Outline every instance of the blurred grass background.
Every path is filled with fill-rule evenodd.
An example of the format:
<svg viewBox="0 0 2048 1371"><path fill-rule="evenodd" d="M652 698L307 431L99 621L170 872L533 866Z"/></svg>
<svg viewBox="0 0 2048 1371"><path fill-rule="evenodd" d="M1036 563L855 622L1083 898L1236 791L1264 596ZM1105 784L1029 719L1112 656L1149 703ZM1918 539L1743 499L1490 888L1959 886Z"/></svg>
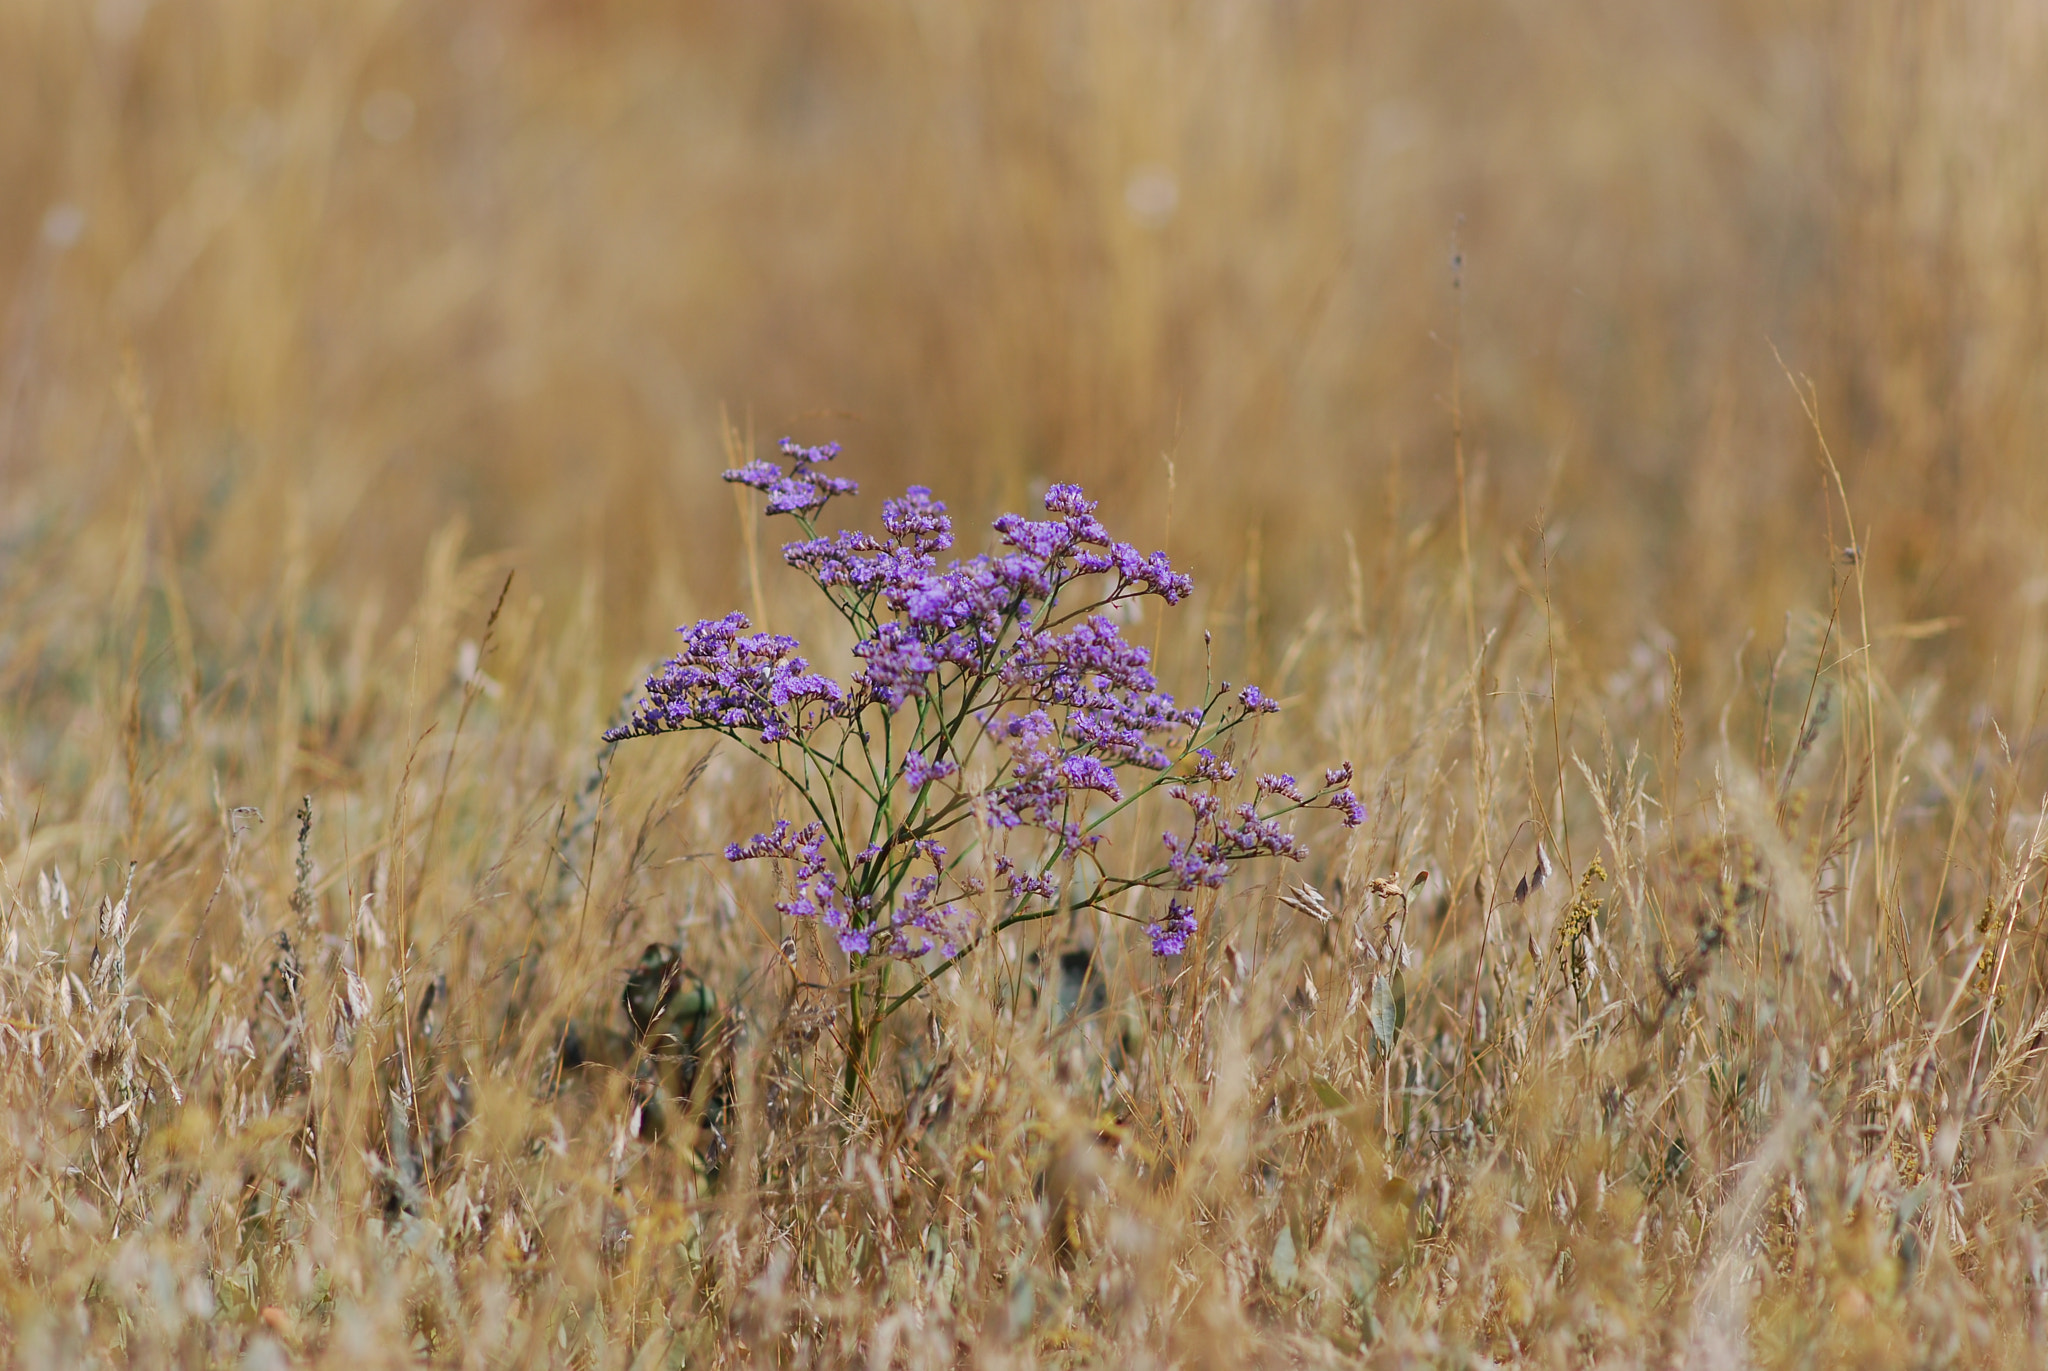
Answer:
<svg viewBox="0 0 2048 1371"><path fill-rule="evenodd" d="M11 1L0 14L0 284L5 299L0 484L10 583L45 565L88 604L120 574L94 533L139 499L203 626L246 624L296 575L335 608L414 593L432 534L459 516L471 550L502 551L558 606L595 576L609 648L637 661L689 607L721 606L739 586L736 517L708 477L725 463L720 416L750 435L842 438L868 482L941 481L970 518L1046 479L1084 479L1154 540L1169 537L1164 460L1176 468L1172 544L1212 584L1240 575L1254 547L1268 614L1297 621L1345 571L1341 535L1453 557L1450 411L1457 360L1482 556L1543 518L1559 529L1554 590L1592 663L1608 665L1652 623L1672 633L1689 669L1720 673L1734 642L1826 592L1825 493L1812 434L1777 360L1809 379L1869 542L1874 596L1897 619L1964 618L1937 646L1941 670L2011 706L2039 685L2008 650L2042 615L2048 448L2048 251L2041 232L2048 140L2029 95L2048 79L2048 17L2030 4L1795 3L1091 4L286 4L247 0ZM139 452L134 414L147 412L155 456Z"/></svg>
<svg viewBox="0 0 2048 1371"><path fill-rule="evenodd" d="M0 1335L23 1365L213 1363L677 1365L870 1358L872 1365L1310 1362L1675 1360L1784 1363L2028 1363L2048 1314L2039 1074L2048 1047L2038 729L2048 629L2048 8L1835 0L1158 3L0 0L0 1253ZM1280 767L1351 756L1375 820L1296 870L1339 907L1327 928L1235 887L1180 967L1128 950L1109 921L1017 941L945 990L869 1106L849 1114L799 1088L834 1048L788 986L768 873L700 859L774 809L762 776L688 743L600 753L597 731L676 624L739 605L810 634L759 527L715 473L783 434L841 441L867 499L928 481L966 531L1053 479L1085 481L1117 535L1170 550L1201 588L1160 642L1168 685L1189 694L1202 646L1295 702L1262 742ZM734 1161L714 1186L685 1146L641 1137L625 1071L557 1095L565 1019L614 1019L619 982L649 939L674 939L741 1015ZM1103 952L1103 1008L1076 1031L1047 976L1076 938ZM1403 1038L1357 1011L1405 956L1412 1012ZM1566 998L1557 928L1591 927L1592 986ZM294 936L307 989L277 996Z"/></svg>

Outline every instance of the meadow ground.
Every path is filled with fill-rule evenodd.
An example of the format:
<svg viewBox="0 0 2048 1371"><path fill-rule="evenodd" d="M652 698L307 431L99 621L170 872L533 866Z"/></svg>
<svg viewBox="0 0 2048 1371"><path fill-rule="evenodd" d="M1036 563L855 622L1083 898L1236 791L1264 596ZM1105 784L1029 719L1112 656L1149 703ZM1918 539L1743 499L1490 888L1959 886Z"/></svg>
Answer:
<svg viewBox="0 0 2048 1371"><path fill-rule="evenodd" d="M2048 1334L2048 971L2042 695L2048 684L2048 139L2048 11L2020 0L1941 9L1896 0L993 4L12 0L0 8L0 1258L0 1361L17 1366L2038 1365ZM784 433L843 440L863 504L924 480L975 530L1061 479L1085 482L1112 528L1194 573L1192 601L1136 621L1169 686L1192 694L1209 661L1283 699L1243 759L1279 770L1355 761L1368 823L1305 822L1308 859L1232 882L1183 956L1155 960L1140 927L1092 913L1019 927L898 1017L857 1090L843 1085L842 956L776 914L777 872L720 855L791 803L742 752L691 737L599 742L675 625L738 607L854 666L776 553L782 536L716 478ZM621 998L650 944L675 944L718 1008L687 1020L695 1072L641 1060ZM1139 807L1111 844L1139 844L1160 816Z"/></svg>

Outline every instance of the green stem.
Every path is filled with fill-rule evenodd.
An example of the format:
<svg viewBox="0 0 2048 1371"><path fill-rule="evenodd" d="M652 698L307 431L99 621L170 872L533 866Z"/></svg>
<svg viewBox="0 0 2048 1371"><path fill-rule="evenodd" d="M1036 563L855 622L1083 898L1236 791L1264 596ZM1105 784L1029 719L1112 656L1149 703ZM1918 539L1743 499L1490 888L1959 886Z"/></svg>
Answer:
<svg viewBox="0 0 2048 1371"><path fill-rule="evenodd" d="M863 1025L861 1018L861 988L857 978L849 989L849 1017L842 1082L842 1104L850 1112L853 1106L860 1078L860 1070L866 1050L865 1034L872 1030L872 1025Z"/></svg>

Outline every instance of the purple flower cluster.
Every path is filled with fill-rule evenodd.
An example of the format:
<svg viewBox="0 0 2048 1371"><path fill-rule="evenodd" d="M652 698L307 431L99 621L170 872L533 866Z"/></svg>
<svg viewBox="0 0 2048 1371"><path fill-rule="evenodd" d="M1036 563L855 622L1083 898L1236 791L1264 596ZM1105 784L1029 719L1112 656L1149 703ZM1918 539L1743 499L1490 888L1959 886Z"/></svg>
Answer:
<svg viewBox="0 0 2048 1371"><path fill-rule="evenodd" d="M1014 514L1004 515L994 523L1005 544L1032 560L1070 576L1115 574L1118 585L1105 599L1123 599L1128 594L1155 594L1172 606L1192 592L1192 578L1173 571L1163 551L1141 556L1131 544L1113 541L1095 515L1098 503L1087 500L1078 484L1052 484L1044 498L1045 509L1063 517L1048 521L1031 521Z"/></svg>
<svg viewBox="0 0 2048 1371"><path fill-rule="evenodd" d="M1150 938L1154 957L1164 958L1180 955L1197 929L1192 905L1176 898L1169 900L1166 918L1147 926L1146 931Z"/></svg>
<svg viewBox="0 0 2048 1371"><path fill-rule="evenodd" d="M1260 776L1257 787L1260 794L1271 794L1300 803L1302 799L1296 778L1289 774L1268 775Z"/></svg>
<svg viewBox="0 0 2048 1371"><path fill-rule="evenodd" d="M723 473L723 480L761 490L769 496L767 513L813 514L836 495L857 493L857 483L816 472L816 466L835 460L841 450L837 442L806 448L784 437L779 450L793 462L787 472L774 464L757 460Z"/></svg>
<svg viewBox="0 0 2048 1371"><path fill-rule="evenodd" d="M834 930L842 949L852 955L879 954L910 958L936 951L947 957L955 955L971 931L971 914L956 900L938 900L947 848L929 839L910 843L910 855L930 863L934 870L910 880L898 893L891 919L874 919L875 901L867 895L847 895L840 877L830 868L824 826L818 821L792 831L788 820L778 820L774 830L724 849L729 862L778 858L797 862L792 896L775 904L778 911L793 918L815 918ZM856 865L869 868L887 853L882 845L870 845L857 856Z"/></svg>
<svg viewBox="0 0 2048 1371"><path fill-rule="evenodd" d="M1183 892L1221 887L1235 863L1270 857L1302 860L1307 851L1279 821L1283 815L1315 806L1337 810L1348 828L1363 824L1367 810L1348 786L1354 773L1349 762L1325 772L1322 790L1305 795L1298 779L1290 774L1263 774L1256 779L1254 800L1227 809L1218 788L1237 779L1237 767L1210 748L1197 748L1189 754L1186 775L1164 787L1168 797L1187 805L1192 822L1186 835L1169 830L1161 835L1166 856L1159 875L1173 888ZM1157 956L1176 955L1196 929L1191 904L1172 901L1166 921L1149 926ZM1247 716L1278 708L1250 686L1240 696ZM1262 815L1258 803L1269 796L1285 803L1278 810Z"/></svg>
<svg viewBox="0 0 2048 1371"><path fill-rule="evenodd" d="M1067 720L1067 740L1072 748L1114 763L1164 771L1171 763L1153 737L1195 727L1201 712L1181 710L1171 696L1158 690L1146 649L1124 642L1116 624L1100 614L1088 616L1066 633L1043 631L1022 636L1002 668L1003 679L1037 707L1063 707Z"/></svg>
<svg viewBox="0 0 2048 1371"><path fill-rule="evenodd" d="M937 562L934 554L953 546L953 529L943 504L933 499L928 488L913 486L900 498L884 502L882 519L886 540L857 529L793 542L782 548L786 563L808 574L821 588L847 587L864 600L920 582L931 574Z"/></svg>
<svg viewBox="0 0 2048 1371"><path fill-rule="evenodd" d="M1051 875L1042 872L1037 874L1019 870L1008 854L998 854L995 860L996 874L1004 880L1006 894L1013 899L1019 900L1027 898L1048 901L1057 899L1058 883Z"/></svg>
<svg viewBox="0 0 2048 1371"><path fill-rule="evenodd" d="M1255 685L1246 685L1240 693L1240 699L1245 710L1249 714L1277 713L1281 706L1268 697Z"/></svg>
<svg viewBox="0 0 2048 1371"><path fill-rule="evenodd" d="M1341 812L1345 827L1356 828L1364 824L1368 816L1366 807L1349 786L1354 774L1352 764L1347 761L1325 772L1325 790L1328 794L1328 806Z"/></svg>
<svg viewBox="0 0 2048 1371"><path fill-rule="evenodd" d="M832 869L826 852L826 835L823 822L812 822L792 832L788 820L778 820L771 833L755 835L747 844L730 843L724 853L729 862L773 858L797 861L794 889L788 899L776 902L776 909L789 917L817 919L837 932L843 950L862 955L871 949L871 932L852 916L866 912L872 902L846 899L839 875Z"/></svg>
<svg viewBox="0 0 2048 1371"><path fill-rule="evenodd" d="M774 764L816 816L727 847L729 860L780 859L796 866L781 913L824 923L851 957L959 957L993 929L1072 907L1121 912L1120 895L1144 887L1169 892L1165 916L1146 928L1157 956L1179 955L1197 931L1192 891L1221 887L1237 862L1305 854L1280 818L1309 806L1334 808L1351 827L1365 820L1347 765L1325 773L1323 789L1309 794L1291 774L1259 775L1249 803L1227 803L1222 790L1238 777L1219 740L1280 706L1254 686L1216 690L1201 709L1184 709L1158 685L1147 649L1127 641L1106 608L1145 595L1178 605L1193 586L1165 557L1112 539L1078 485L1056 484L1045 493L1043 520L1007 513L992 525L998 542L988 553L939 564L955 537L945 506L921 486L883 504L880 531L819 532L814 520L829 501L857 487L820 469L839 456L836 443L809 448L784 439L781 463L754 461L724 476L766 494L768 514L792 514L805 536L783 547L785 561L814 581L853 630L856 673L849 685L811 671L792 637L751 631L740 613L683 628L683 649L646 680L646 699L610 740L689 729L721 732ZM1190 809L1189 830L1164 834L1165 862L1142 876L1114 877L1099 863L1105 817L1158 786ZM970 820L996 879L989 890L936 839ZM967 767L983 744L1002 757L992 774Z"/></svg>
<svg viewBox="0 0 2048 1371"><path fill-rule="evenodd" d="M974 919L971 909L958 898L938 899L944 880L943 865L947 849L931 841L918 844L918 851L935 869L910 881L898 896L881 950L898 957L913 958L936 952L946 959L955 957L972 936Z"/></svg>
<svg viewBox="0 0 2048 1371"><path fill-rule="evenodd" d="M904 756L900 771L904 783L913 791L921 789L927 785L948 778L958 771L957 763L946 759L930 760L921 751L913 749Z"/></svg>
<svg viewBox="0 0 2048 1371"><path fill-rule="evenodd" d="M855 646L855 656L866 662L864 681L875 697L894 711L912 698L929 696L949 674L953 679L986 674L998 659L1005 640L1034 609L1034 593L1047 589L1037 570L1005 559L977 558L948 568L884 584L880 604L894 616L879 621L873 634Z"/></svg>
<svg viewBox="0 0 2048 1371"><path fill-rule="evenodd" d="M1044 498L1045 508L1060 518L1035 522L1013 514L994 521L1004 550L938 567L935 554L953 546L953 529L944 505L921 486L884 505L882 538L858 530L793 542L784 548L785 559L829 591L849 591L841 606L864 635L854 648L866 690L892 710L941 686L946 667L952 676L990 673L1002 662L1016 637L1030 632L1035 617L1073 581L1096 576L1114 576L1099 605L1152 594L1174 605L1191 593L1191 578L1174 571L1163 553L1140 554L1132 545L1111 540L1077 485L1054 485ZM1111 648L1099 640L1115 631L1106 621L1066 640L1034 643L1038 667L1051 670L1070 657L1069 674L1086 669L1089 650L1106 651L1126 676L1135 651L1139 670L1147 664L1141 650ZM800 461L787 477L764 462L728 475L771 493L771 504L809 500L823 479ZM1140 696L1154 690L1148 674ZM802 487L785 498L776 492Z"/></svg>
<svg viewBox="0 0 2048 1371"><path fill-rule="evenodd" d="M1213 791L1196 791L1182 786L1169 787L1168 795L1187 804L1194 819L1191 833L1185 838L1171 831L1161 835L1167 854L1167 864L1181 890L1221 886L1232 862L1267 856L1301 860L1307 851L1274 817L1260 815L1254 803L1241 803L1234 808L1235 823L1221 814L1222 803Z"/></svg>
<svg viewBox="0 0 2048 1371"><path fill-rule="evenodd" d="M990 732L1010 745L1010 764L1003 778L987 793L984 819L993 828L1014 829L1027 823L1043 829L1059 828L1072 787L1063 765L1067 757L1059 745L1057 726L1047 712L1036 710L1004 719Z"/></svg>
<svg viewBox="0 0 2048 1371"><path fill-rule="evenodd" d="M704 620L682 630L684 649L646 680L647 697L628 723L603 735L611 741L695 727L730 733L755 732L765 744L800 738L842 710L847 694L833 678L811 672L805 659L794 655L800 644L786 635L745 633L750 622L737 611L717 620Z"/></svg>

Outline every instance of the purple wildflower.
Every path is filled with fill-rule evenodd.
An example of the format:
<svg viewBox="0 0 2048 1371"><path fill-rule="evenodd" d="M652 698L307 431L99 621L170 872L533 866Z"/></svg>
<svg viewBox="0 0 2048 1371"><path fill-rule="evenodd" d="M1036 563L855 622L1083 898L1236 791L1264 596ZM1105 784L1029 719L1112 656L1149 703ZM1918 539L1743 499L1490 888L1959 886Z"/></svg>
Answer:
<svg viewBox="0 0 2048 1371"><path fill-rule="evenodd" d="M1179 709L1172 697L1158 690L1146 649L1123 641L1118 626L1101 615L1090 615L1065 634L1040 632L1021 639L1002 670L1005 681L1027 692L1034 704L1066 707L1070 737L1078 748L1113 762L1163 770L1171 763L1153 736L1194 726L1200 715Z"/></svg>
<svg viewBox="0 0 2048 1371"><path fill-rule="evenodd" d="M822 824L813 822L792 833L790 821L779 818L770 834L756 834L747 844L729 843L724 854L729 862L767 858L777 858L811 861L816 859L822 847L824 833Z"/></svg>
<svg viewBox="0 0 2048 1371"><path fill-rule="evenodd" d="M1260 793L1270 793L1299 803L1303 801L1296 778L1290 774L1268 774L1260 776L1257 783L1257 788Z"/></svg>
<svg viewBox="0 0 2048 1371"><path fill-rule="evenodd" d="M835 930L844 949L857 954L867 951L868 941L861 915L865 901L847 901L839 875L833 870L826 852L824 824L815 821L792 833L788 820L778 820L771 833L757 834L747 844L729 844L724 853L729 861L764 859L790 859L798 863L790 898L776 903L775 909L791 918L814 919Z"/></svg>
<svg viewBox="0 0 2048 1371"><path fill-rule="evenodd" d="M647 697L628 724L604 734L611 741L699 727L725 732L752 731L769 743L800 737L837 713L845 700L844 688L830 678L810 672L804 658L793 655L800 644L786 635L744 633L749 626L746 616L735 612L717 620L705 620L682 630L684 649L646 680Z"/></svg>
<svg viewBox="0 0 2048 1371"><path fill-rule="evenodd" d="M882 525L889 536L886 541L859 530L790 543L783 548L784 561L805 572L822 587L847 586L864 596L904 593L930 575L936 564L933 554L951 547L954 533L944 506L924 487L913 486L900 498L884 502Z"/></svg>
<svg viewBox="0 0 2048 1371"><path fill-rule="evenodd" d="M1035 875L1020 871L1012 871L1006 878L1006 890L1010 897L1020 901L1029 896L1051 902L1058 896L1058 886L1055 880L1042 873Z"/></svg>
<svg viewBox="0 0 2048 1371"><path fill-rule="evenodd" d="M1277 820L1260 816L1252 804L1242 804L1237 809L1238 825L1234 827L1224 824L1218 824L1217 851L1228 860L1259 856L1280 856L1298 860L1307 855L1294 836L1283 829Z"/></svg>
<svg viewBox="0 0 2048 1371"><path fill-rule="evenodd" d="M1162 958L1180 955L1197 929L1192 905L1176 899L1169 901L1166 917L1161 921L1148 925L1146 931L1151 940L1154 957Z"/></svg>
<svg viewBox="0 0 2048 1371"><path fill-rule="evenodd" d="M917 957L935 951L950 960L970 941L973 925L973 912L961 904L957 896L946 900L939 897L945 880L941 867L947 850L935 842L923 840L913 844L919 854L934 865L934 871L911 880L897 895L893 920L876 928L888 930L880 949L899 957ZM976 893L979 884L968 883L961 886L963 893Z"/></svg>
<svg viewBox="0 0 2048 1371"><path fill-rule="evenodd" d="M882 524L898 546L920 554L927 554L948 549L953 545L953 529L944 504L934 499L928 487L910 486L902 497L883 502Z"/></svg>
<svg viewBox="0 0 2048 1371"><path fill-rule="evenodd" d="M1043 498L1044 507L1048 512L1065 515L1071 518L1084 518L1092 516L1099 503L1087 500L1081 487L1071 483L1056 483L1049 486Z"/></svg>
<svg viewBox="0 0 2048 1371"><path fill-rule="evenodd" d="M935 761L927 759L923 753L913 750L905 756L902 768L902 775L906 784L913 790L919 789L931 782L945 778L955 773L958 768L954 762L942 758Z"/></svg>
<svg viewBox="0 0 2048 1371"><path fill-rule="evenodd" d="M1069 787L1061 770L1061 755L1055 743L1056 726L1043 710L1005 720L995 732L1013 741L1008 779L992 789L989 795L989 821L998 828L1014 828L1027 821L1043 828L1054 823L1056 814L1065 804Z"/></svg>
<svg viewBox="0 0 2048 1371"><path fill-rule="evenodd" d="M1192 890L1202 887L1214 888L1220 886L1228 876L1228 863L1220 858L1216 845L1211 841L1189 841L1170 831L1162 834L1162 841L1168 853L1167 868L1173 875L1179 890Z"/></svg>
<svg viewBox="0 0 2048 1371"><path fill-rule="evenodd" d="M926 646L908 626L896 621L882 623L873 637L855 645L853 654L867 662L861 676L875 698L893 710L912 697L926 693L928 678L938 670L938 663Z"/></svg>
<svg viewBox="0 0 2048 1371"><path fill-rule="evenodd" d="M1098 503L1087 500L1079 486L1064 483L1051 486L1043 500L1047 512L1064 517L1049 521L1029 521L1018 515L1005 515L994 524L1006 544L1053 567L1064 581L1070 576L1114 574L1119 580L1106 599L1113 600L1149 593L1175 605L1192 592L1192 578L1174 571L1164 552L1142 555L1131 544L1112 541L1095 513Z"/></svg>
<svg viewBox="0 0 2048 1371"><path fill-rule="evenodd" d="M1348 765L1325 772L1325 788L1307 797L1293 775L1261 774L1250 804L1227 805L1222 791L1239 773L1217 749L1226 733L1279 706L1254 686L1233 695L1227 682L1198 709L1184 709L1158 685L1149 651L1125 640L1106 608L1143 595L1178 604L1193 586L1165 557L1113 539L1080 486L1062 483L1046 490L1043 519L1003 514L988 553L939 564L955 537L945 506L921 486L883 504L879 530L817 534L813 519L832 498L856 492L856 483L825 474L840 449L782 441L779 461L750 461L724 476L765 493L768 514L796 514L806 536L783 547L784 561L813 580L852 629L858 670L850 686L809 669L793 637L753 632L738 613L682 629L682 650L647 679L645 700L609 740L697 728L803 752L800 787L830 772L862 789L861 762L888 777L881 746L904 749L894 774L913 799L891 784L867 796L882 837L866 842L842 828L836 795L828 817L795 828L787 821L725 850L729 860L780 859L795 865L780 912L830 927L850 957L955 955L972 946L983 879L948 869L940 836L969 817L983 825L999 893L1011 913L1035 918L1070 899L1078 909L1130 885L1072 859L1098 850L1105 837L1088 829L1096 794L1120 802L1127 792L1126 766L1167 774L1166 794L1188 808L1187 830L1163 834L1166 861L1133 884L1171 891L1164 918L1147 928L1158 956L1179 955L1195 932L1192 891L1223 886L1237 861L1304 855L1293 835L1257 809L1264 796L1337 809L1351 825L1364 822ZM924 793L937 782L961 777L974 748L985 742L1001 755L990 781L971 790L960 778L934 802ZM914 703L915 718L872 729L871 707L895 716Z"/></svg>
<svg viewBox="0 0 2048 1371"><path fill-rule="evenodd" d="M834 460L841 450L837 443L804 448L786 437L780 443L781 453L792 462L787 472L770 463L756 460L723 473L724 480L761 490L769 496L767 514L815 512L836 495L856 493L858 484L850 480L827 476L814 470L815 466Z"/></svg>
<svg viewBox="0 0 2048 1371"><path fill-rule="evenodd" d="M1067 785L1073 789L1098 791L1113 799L1122 800L1122 792L1111 769L1097 758L1088 756L1069 756L1062 764L1062 772Z"/></svg>
<svg viewBox="0 0 2048 1371"><path fill-rule="evenodd" d="M781 467L755 458L738 469L729 469L723 472L722 480L765 490L784 477Z"/></svg>

